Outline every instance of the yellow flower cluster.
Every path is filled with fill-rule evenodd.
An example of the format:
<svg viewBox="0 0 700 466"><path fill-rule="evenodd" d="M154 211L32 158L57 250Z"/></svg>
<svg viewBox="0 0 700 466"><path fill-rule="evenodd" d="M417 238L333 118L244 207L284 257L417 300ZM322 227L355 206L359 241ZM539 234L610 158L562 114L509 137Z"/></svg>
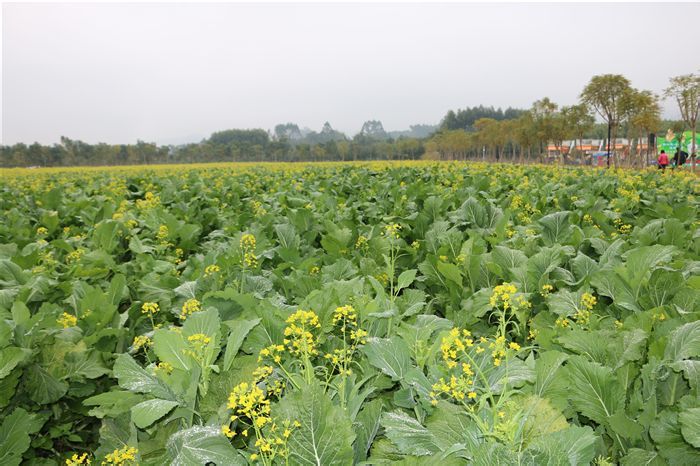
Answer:
<svg viewBox="0 0 700 466"><path fill-rule="evenodd" d="M251 203L251 208L253 212L256 217L261 217L267 214L267 210L263 207L262 203L256 200L252 200Z"/></svg>
<svg viewBox="0 0 700 466"><path fill-rule="evenodd" d="M284 351L284 345L279 345L273 344L259 351L258 362L262 362L266 358L272 359L275 363L280 364L281 362L281 355Z"/></svg>
<svg viewBox="0 0 700 466"><path fill-rule="evenodd" d="M233 389L229 396L228 401L227 408L234 411L230 421L234 421L242 417L252 420L255 426L262 427L269 421L270 407L270 401L266 396L264 391L255 384L250 384L246 382L242 382ZM260 422L260 418L265 419Z"/></svg>
<svg viewBox="0 0 700 466"><path fill-rule="evenodd" d="M457 365L457 359L466 349L474 346L474 341L471 337L471 331L464 329L460 331L458 328L453 328L447 336L443 337L440 348L442 353L442 358L445 362L448 368L451 369Z"/></svg>
<svg viewBox="0 0 700 466"><path fill-rule="evenodd" d="M216 273L220 272L220 267L217 265L210 265L206 267L204 271L205 277L208 277Z"/></svg>
<svg viewBox="0 0 700 466"><path fill-rule="evenodd" d="M150 302L146 302L142 305L141 312L144 314L148 314L152 316L156 314L159 310L159 305L156 303Z"/></svg>
<svg viewBox="0 0 700 466"><path fill-rule="evenodd" d="M554 288L553 286L549 284L544 284L541 289L540 294L544 297L548 296L553 290Z"/></svg>
<svg viewBox="0 0 700 466"><path fill-rule="evenodd" d="M531 308L531 303L522 296L514 296L517 292L517 288L513 285L509 283L504 283L495 287L490 298L489 303L492 308L500 307L504 310L515 309Z"/></svg>
<svg viewBox="0 0 700 466"><path fill-rule="evenodd" d="M68 264L76 262L78 262L82 257L85 253L85 250L83 248L79 248L73 251L72 251L66 255L66 261Z"/></svg>
<svg viewBox="0 0 700 466"><path fill-rule="evenodd" d="M71 466L88 465L92 463L87 453L83 453L80 457L78 454L73 454L70 458L66 459L65 464L67 466Z"/></svg>
<svg viewBox="0 0 700 466"><path fill-rule="evenodd" d="M344 305L346 306L337 307L333 314L333 324L336 325L341 324L344 332L346 325L357 325L357 313L354 308L350 305Z"/></svg>
<svg viewBox="0 0 700 466"><path fill-rule="evenodd" d="M190 335L187 339L189 343L196 346L197 345L205 346L209 344L211 342L211 338L210 337L206 335L201 333L197 333L197 334Z"/></svg>
<svg viewBox="0 0 700 466"><path fill-rule="evenodd" d="M67 328L72 327L77 325L77 317L70 314L66 312L63 312L61 316L57 319L57 323L63 326L63 328Z"/></svg>
<svg viewBox="0 0 700 466"><path fill-rule="evenodd" d="M169 230L167 226L165 225L160 225L158 231L156 235L156 239L162 244L168 244Z"/></svg>
<svg viewBox="0 0 700 466"><path fill-rule="evenodd" d="M116 449L111 453L110 453L105 456L105 461L102 462L102 465L129 466L136 465L136 455L138 454L138 450L133 447L125 446L121 449Z"/></svg>
<svg viewBox="0 0 700 466"><path fill-rule="evenodd" d="M359 235L356 241L355 246L356 249L362 249L367 247L368 239L363 235Z"/></svg>
<svg viewBox="0 0 700 466"><path fill-rule="evenodd" d="M140 210L148 210L156 207L160 205L160 197L153 194L153 193L149 191L145 193L144 199L136 200L136 207Z"/></svg>
<svg viewBox="0 0 700 466"><path fill-rule="evenodd" d="M186 301L183 305L181 310L180 319L184 320L193 313L201 311L201 303L196 299L193 298Z"/></svg>
<svg viewBox="0 0 700 466"><path fill-rule="evenodd" d="M439 397L444 396L462 402L466 399L468 400L477 400L477 395L473 378L465 373L459 377L452 375L447 382L444 378L440 378L438 382L432 385L430 395L432 405L437 405Z"/></svg>
<svg viewBox="0 0 700 466"><path fill-rule="evenodd" d="M142 335L140 335L135 337L132 344L134 351L138 351L142 348L146 349L151 346L152 346L153 342L152 341L148 336Z"/></svg>
<svg viewBox="0 0 700 466"><path fill-rule="evenodd" d="M389 281L389 277L386 273L382 273L374 276L382 285L386 287L388 285Z"/></svg>
<svg viewBox="0 0 700 466"><path fill-rule="evenodd" d="M311 331L320 328L318 316L312 311L307 311L299 310L286 319L287 326L284 330L284 342L291 354L302 356L312 356L318 354L317 345L317 340Z"/></svg>
<svg viewBox="0 0 700 466"><path fill-rule="evenodd" d="M254 235L250 234L245 234L241 236L239 243L240 248L245 251L246 250L254 250L256 247L256 239Z"/></svg>
<svg viewBox="0 0 700 466"><path fill-rule="evenodd" d="M309 270L310 275L317 275L319 272L320 274L320 269L318 266L314 266Z"/></svg>
<svg viewBox="0 0 700 466"><path fill-rule="evenodd" d="M394 239L398 239L400 236L399 237L399 232L402 228L400 224L395 223L393 224L389 224L385 226L384 233L387 237Z"/></svg>
<svg viewBox="0 0 700 466"><path fill-rule="evenodd" d="M640 201L640 196L638 192L632 187L628 189L624 187L620 187L617 191L622 197L628 199L633 202L635 203L639 203Z"/></svg>
<svg viewBox="0 0 700 466"><path fill-rule="evenodd" d="M567 328L569 325L570 321L566 318L561 317L561 318L556 319L555 324L555 326L563 328Z"/></svg>
<svg viewBox="0 0 700 466"><path fill-rule="evenodd" d="M253 268L257 267L258 263L258 261L257 257L254 252L250 251L246 251L243 257L243 261L242 261L245 266L249 268Z"/></svg>
<svg viewBox="0 0 700 466"><path fill-rule="evenodd" d="M154 370L156 373L161 372L165 374L171 374L174 368L170 363L164 362L159 362L157 366L156 366Z"/></svg>
<svg viewBox="0 0 700 466"><path fill-rule="evenodd" d="M256 245L256 239L254 235L250 234L245 234L240 237L239 246L243 255L242 260L242 264L247 267L252 268L257 267L258 263L257 257L254 252Z"/></svg>
<svg viewBox="0 0 700 466"><path fill-rule="evenodd" d="M40 236L44 236L48 234L48 230L47 228L42 226L43 227L38 227L36 231L36 234Z"/></svg>
<svg viewBox="0 0 700 466"><path fill-rule="evenodd" d="M591 294L589 293L583 293L582 297L581 298L581 304L585 309L590 310L597 304L597 298Z"/></svg>

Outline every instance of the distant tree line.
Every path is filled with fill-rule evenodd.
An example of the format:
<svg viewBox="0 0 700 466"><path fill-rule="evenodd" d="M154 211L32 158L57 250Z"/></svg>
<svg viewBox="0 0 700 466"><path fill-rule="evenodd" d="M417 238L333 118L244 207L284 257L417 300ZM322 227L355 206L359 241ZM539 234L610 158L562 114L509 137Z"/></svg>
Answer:
<svg viewBox="0 0 700 466"><path fill-rule="evenodd" d="M387 160L418 159L424 154L423 139L435 131L438 127L427 125L415 125L407 132L386 132L379 120L370 120L364 124L360 133L351 138L332 128L327 121L319 132L299 128L295 123L278 124L272 133L262 129L230 129L216 132L202 142L179 145L159 145L139 141L135 144L91 144L61 136L60 143L52 145L18 143L10 146L0 146L0 167L31 166L80 166L209 162L232 161L271 161L282 162L315 161Z"/></svg>
<svg viewBox="0 0 700 466"><path fill-rule="evenodd" d="M438 126L413 124L408 131L386 132L380 120L367 120L358 134L350 138L326 122L319 132L290 123L278 124L271 132L261 129L230 129L213 133L209 138L197 143L162 146L141 141L134 144L91 144L61 136L60 144L48 145L19 143L11 146L0 146L0 166L56 166L179 163L232 161L272 161L276 162L394 160L426 158L447 160L542 161L547 147L554 145L565 159L582 155L575 143L573 152L561 151L564 140L603 139L624 137L629 141L624 162L629 165L643 165L649 156L649 147L643 152L641 141L649 135L670 129L678 134L689 128L694 133L697 127L700 87L700 75L691 74L672 78L664 96L675 101L683 118L679 121L660 120L659 96L650 91L634 89L629 80L622 75L602 75L593 77L581 93L579 103L569 106L560 106L546 97L536 101L529 109L499 108L480 106L448 111ZM614 164L620 163L619 155L611 150L611 159ZM605 123L596 123L595 115Z"/></svg>

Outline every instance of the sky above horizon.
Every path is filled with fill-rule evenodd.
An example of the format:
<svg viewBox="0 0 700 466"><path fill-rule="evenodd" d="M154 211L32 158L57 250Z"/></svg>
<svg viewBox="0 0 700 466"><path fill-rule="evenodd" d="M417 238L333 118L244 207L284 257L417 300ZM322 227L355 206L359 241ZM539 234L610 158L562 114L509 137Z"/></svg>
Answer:
<svg viewBox="0 0 700 466"><path fill-rule="evenodd" d="M288 4L2 4L2 143L58 143L61 135L91 143L131 143L141 140L163 144L196 142L219 130L231 128L274 128L275 124L290 122L319 131L325 121L349 135L357 134L365 120L380 119L387 131L408 129L412 124L437 124L448 110L476 106L529 108L534 101L546 96L561 105L577 104L579 93L594 74L624 74L636 88L662 93L670 77L699 71L697 26L700 22L700 4L599 4ZM664 117L679 118L672 101L664 101Z"/></svg>

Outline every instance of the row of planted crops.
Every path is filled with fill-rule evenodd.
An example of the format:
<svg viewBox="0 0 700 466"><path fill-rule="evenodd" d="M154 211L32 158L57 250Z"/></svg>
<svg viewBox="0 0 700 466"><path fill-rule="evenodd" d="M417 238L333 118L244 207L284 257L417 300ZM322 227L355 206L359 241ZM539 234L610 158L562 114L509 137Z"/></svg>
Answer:
<svg viewBox="0 0 700 466"><path fill-rule="evenodd" d="M624 171L552 167L408 162L402 163L290 165L221 165L73 170L5 170L0 177L0 465L238 465L461 464L584 465L687 465L700 463L700 242L696 177L685 172Z"/></svg>

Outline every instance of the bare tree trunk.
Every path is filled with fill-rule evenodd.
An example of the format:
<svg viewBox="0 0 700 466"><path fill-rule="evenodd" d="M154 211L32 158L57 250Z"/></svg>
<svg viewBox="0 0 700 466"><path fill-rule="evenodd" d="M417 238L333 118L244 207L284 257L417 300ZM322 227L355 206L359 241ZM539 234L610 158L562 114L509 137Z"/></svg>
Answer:
<svg viewBox="0 0 700 466"><path fill-rule="evenodd" d="M695 169L697 154L696 139L697 137L696 132L696 128L697 120L692 120L692 129L691 134L692 138L691 143L691 151L690 155L691 159L691 169L694 174Z"/></svg>

